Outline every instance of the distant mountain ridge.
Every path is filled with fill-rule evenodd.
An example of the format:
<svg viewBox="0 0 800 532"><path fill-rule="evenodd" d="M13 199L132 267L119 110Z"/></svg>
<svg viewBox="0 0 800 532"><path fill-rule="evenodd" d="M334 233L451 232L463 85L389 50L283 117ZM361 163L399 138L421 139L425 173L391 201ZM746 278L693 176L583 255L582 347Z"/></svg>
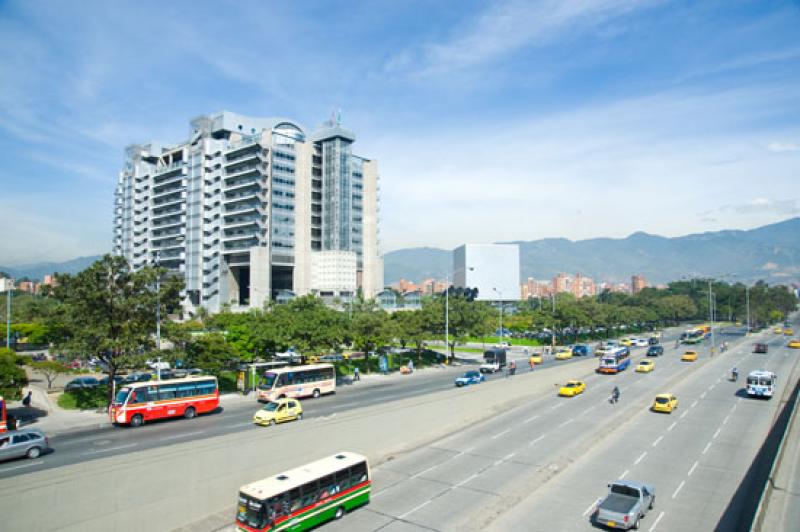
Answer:
<svg viewBox="0 0 800 532"><path fill-rule="evenodd" d="M685 276L720 277L727 274L730 281L753 282L760 279L773 284L800 281L800 217L748 230L724 230L669 238L638 231L623 239L601 238L573 241L563 238L550 238L532 241L514 241L520 248L521 281L530 277L541 280L551 279L560 272L571 274L579 273L591 277L596 281L629 282L632 274L643 274L651 284L665 283ZM430 277L441 279L451 270L452 251L428 247L403 249L387 253L384 257L385 285L397 282L402 278L417 282Z"/></svg>
<svg viewBox="0 0 800 532"><path fill-rule="evenodd" d="M80 257L70 260L62 262L46 262L17 266L4 266L0 265L0 272L3 272L15 279L20 279L26 277L32 280L42 281L45 275L49 275L55 273L63 273L74 274L84 269L100 258L102 256L92 256Z"/></svg>

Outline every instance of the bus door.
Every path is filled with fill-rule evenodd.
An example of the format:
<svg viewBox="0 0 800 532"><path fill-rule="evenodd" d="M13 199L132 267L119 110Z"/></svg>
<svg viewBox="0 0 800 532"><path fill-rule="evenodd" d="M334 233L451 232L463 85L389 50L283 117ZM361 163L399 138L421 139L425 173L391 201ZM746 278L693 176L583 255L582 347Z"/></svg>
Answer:
<svg viewBox="0 0 800 532"><path fill-rule="evenodd" d="M158 403L158 390L156 386L147 386L136 389L136 392L138 401L147 401L147 405L145 419L161 418L165 413L165 406ZM138 394L143 394L141 399L138 399Z"/></svg>

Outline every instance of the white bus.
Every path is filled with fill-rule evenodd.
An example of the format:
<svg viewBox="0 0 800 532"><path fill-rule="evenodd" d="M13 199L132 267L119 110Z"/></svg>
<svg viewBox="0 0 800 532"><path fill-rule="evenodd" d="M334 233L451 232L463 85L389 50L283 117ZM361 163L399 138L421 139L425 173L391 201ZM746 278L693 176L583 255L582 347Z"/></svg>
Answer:
<svg viewBox="0 0 800 532"><path fill-rule="evenodd" d="M346 512L368 503L371 490L370 472L367 460L364 456L349 452L343 452L241 487L239 492L236 522L239 531L262 532L277 530L307 530L332 519L339 519Z"/></svg>
<svg viewBox="0 0 800 532"><path fill-rule="evenodd" d="M267 371L262 374L261 382L258 387L258 401L272 401L276 399L287 397L295 398L312 396L316 398L321 395L335 392L336 382L335 367L331 364L312 364L314 365L294 366L274 369Z"/></svg>
<svg viewBox="0 0 800 532"><path fill-rule="evenodd" d="M772 372L764 370L756 370L751 372L750 372L747 378L746 389L748 396L755 397L761 397L770 398L773 396L776 385L776 374Z"/></svg>

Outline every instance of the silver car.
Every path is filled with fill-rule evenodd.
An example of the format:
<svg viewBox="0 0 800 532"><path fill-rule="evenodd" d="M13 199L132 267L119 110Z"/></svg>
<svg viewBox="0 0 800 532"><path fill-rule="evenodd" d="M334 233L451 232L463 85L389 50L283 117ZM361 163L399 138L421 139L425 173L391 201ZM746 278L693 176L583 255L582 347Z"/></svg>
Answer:
<svg viewBox="0 0 800 532"><path fill-rule="evenodd" d="M6 460L15 458L26 457L33 459L37 458L43 453L50 450L48 439L41 430L34 428L28 428L4 433L0 433L0 460Z"/></svg>

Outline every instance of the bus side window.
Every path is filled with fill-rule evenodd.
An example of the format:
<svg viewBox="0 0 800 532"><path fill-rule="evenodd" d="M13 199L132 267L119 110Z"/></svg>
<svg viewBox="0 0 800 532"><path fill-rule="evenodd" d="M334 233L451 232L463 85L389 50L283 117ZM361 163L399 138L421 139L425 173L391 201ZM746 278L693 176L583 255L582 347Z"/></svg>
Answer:
<svg viewBox="0 0 800 532"><path fill-rule="evenodd" d="M295 488L290 491L289 494L290 508L290 512L294 512L301 508L302 499L301 494L300 488Z"/></svg>
<svg viewBox="0 0 800 532"><path fill-rule="evenodd" d="M196 387L194 383L182 383L177 385L177 397L182 398L192 397L192 396L196 395Z"/></svg>
<svg viewBox="0 0 800 532"><path fill-rule="evenodd" d="M351 486L350 477L348 470L344 469L339 471L335 474L336 481L341 490L345 490Z"/></svg>
<svg viewBox="0 0 800 532"><path fill-rule="evenodd" d="M287 374L282 374L280 375L279 375L275 386L277 387L284 386L288 384Z"/></svg>
<svg viewBox="0 0 800 532"><path fill-rule="evenodd" d="M175 399L176 395L176 385L170 386L163 386L159 387L158 392L158 396L159 400Z"/></svg>
<svg viewBox="0 0 800 532"><path fill-rule="evenodd" d="M137 388L131 394L136 396L134 397L132 396L129 403L135 404L139 404L146 403L150 400L149 398L148 387L143 387Z"/></svg>
<svg viewBox="0 0 800 532"><path fill-rule="evenodd" d="M318 482L314 481L301 486L302 496L302 508L310 505L317 501L318 493L317 483Z"/></svg>
<svg viewBox="0 0 800 532"><path fill-rule="evenodd" d="M334 475L329 475L322 478L319 483L320 487L320 492L319 496L321 500L335 494L338 490L336 488L335 478Z"/></svg>
<svg viewBox="0 0 800 532"><path fill-rule="evenodd" d="M365 462L362 462L351 467L351 475L352 481L354 485L363 482L367 480L367 468Z"/></svg>

